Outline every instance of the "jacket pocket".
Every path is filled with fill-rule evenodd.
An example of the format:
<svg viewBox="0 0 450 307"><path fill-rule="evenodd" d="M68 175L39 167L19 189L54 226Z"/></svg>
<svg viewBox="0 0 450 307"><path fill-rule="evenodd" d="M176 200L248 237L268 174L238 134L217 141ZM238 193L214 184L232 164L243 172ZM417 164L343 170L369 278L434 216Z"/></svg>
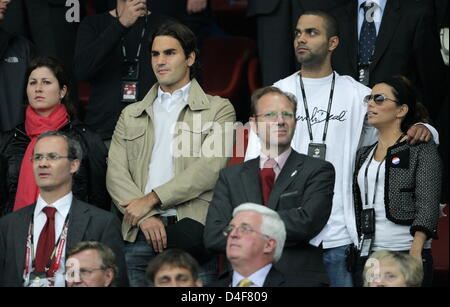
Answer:
<svg viewBox="0 0 450 307"><path fill-rule="evenodd" d="M134 160L138 158L141 154L144 143L145 127L135 127L131 128L128 128L125 134L124 138L126 142L127 159L130 160Z"/></svg>
<svg viewBox="0 0 450 307"><path fill-rule="evenodd" d="M205 139L212 129L212 123L209 125L196 125L190 126L185 123L176 129L179 131L176 131L177 135L175 141L175 150L180 153L184 156L188 155L190 157L200 157L202 152L202 145Z"/></svg>
<svg viewBox="0 0 450 307"><path fill-rule="evenodd" d="M279 209L286 209L297 208L300 203L299 198L299 194L297 190L293 191L287 191L280 195L279 202Z"/></svg>

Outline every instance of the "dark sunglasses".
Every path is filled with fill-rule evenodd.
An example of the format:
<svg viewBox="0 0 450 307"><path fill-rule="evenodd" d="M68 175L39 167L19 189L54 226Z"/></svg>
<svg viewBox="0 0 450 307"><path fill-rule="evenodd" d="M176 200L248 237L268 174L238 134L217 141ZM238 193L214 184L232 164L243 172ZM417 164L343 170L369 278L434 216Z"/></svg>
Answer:
<svg viewBox="0 0 450 307"><path fill-rule="evenodd" d="M368 95L364 97L364 102L367 103L371 100L372 100L377 104L379 105L382 104L385 100L389 100L397 103L398 101L385 97L383 94L377 94L373 95Z"/></svg>

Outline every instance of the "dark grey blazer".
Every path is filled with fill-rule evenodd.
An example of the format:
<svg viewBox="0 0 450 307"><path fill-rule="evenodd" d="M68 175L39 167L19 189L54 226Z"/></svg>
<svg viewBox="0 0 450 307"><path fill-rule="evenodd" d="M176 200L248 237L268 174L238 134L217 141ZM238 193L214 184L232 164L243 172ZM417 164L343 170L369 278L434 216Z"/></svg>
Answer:
<svg viewBox="0 0 450 307"><path fill-rule="evenodd" d="M280 271L287 277L309 272L315 277L314 283L318 282L327 283L328 279L322 262L322 250L307 243L320 232L327 223L331 210L335 175L334 168L331 163L303 155L292 151L274 185L268 203L268 207L278 212L286 226L287 236L284 250L281 258L275 266ZM214 190L214 195L209 208L206 221L204 236L206 247L218 253L225 253L226 247L226 239L222 233L232 217L233 209L243 203L250 202L259 204L263 203L259 178L259 157L252 160L223 169L220 173L219 178Z"/></svg>
<svg viewBox="0 0 450 307"><path fill-rule="evenodd" d="M404 75L410 79L421 96L421 100L430 112L433 119L439 109L443 99L443 93L449 92L442 81L445 75L445 68L439 50L438 34L435 30L431 6L433 1L399 0L388 0L384 11L380 28L377 37L374 58L369 68L369 87L373 87L377 83L384 79L398 74ZM352 0L332 12L338 21L339 27L339 44L333 53L332 60L332 66L340 75L349 75L358 80L359 73L357 65L358 51L358 1Z"/></svg>
<svg viewBox="0 0 450 307"><path fill-rule="evenodd" d="M120 223L117 218L111 213L78 200L74 198L70 210L69 225L66 252L77 243L83 241L99 241L112 249L116 256L119 273L116 280L118 286L128 286L128 281L124 255L124 246L120 227ZM15 212L9 214L0 219L0 286L8 286L21 287L23 284L23 274L25 266L25 261L26 243L28 230L35 208L35 203Z"/></svg>
<svg viewBox="0 0 450 307"><path fill-rule="evenodd" d="M410 232L414 237L415 231L421 231L425 233L428 238L436 238L437 225L439 216L439 209L441 189L441 161L436 144L432 141L415 145L410 145L405 141L388 148L385 163L385 192L384 199L386 210L386 218L394 223L402 225L411 225ZM360 191L357 180L358 173L365 161L376 144L370 146L361 148L358 152L356 162L353 184L356 220L358 232L360 233L361 223L362 200ZM400 158L400 162L397 164L392 163L394 157Z"/></svg>

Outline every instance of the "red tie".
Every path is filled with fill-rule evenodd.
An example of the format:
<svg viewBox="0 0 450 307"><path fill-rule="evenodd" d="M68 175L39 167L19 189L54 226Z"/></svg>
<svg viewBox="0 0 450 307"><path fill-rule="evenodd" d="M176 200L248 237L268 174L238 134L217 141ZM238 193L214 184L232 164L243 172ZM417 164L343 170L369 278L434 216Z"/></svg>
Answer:
<svg viewBox="0 0 450 307"><path fill-rule="evenodd" d="M37 249L35 263L35 270L37 271L44 272L55 246L55 218L56 208L50 207L45 207L43 210L47 217L47 220L40 234ZM47 273L48 276L52 274L50 269Z"/></svg>
<svg viewBox="0 0 450 307"><path fill-rule="evenodd" d="M263 203L267 206L272 188L274 183L275 177L275 173L273 168L276 164L276 161L274 159L270 159L265 162L263 169L260 172L260 182L262 190L263 198Z"/></svg>

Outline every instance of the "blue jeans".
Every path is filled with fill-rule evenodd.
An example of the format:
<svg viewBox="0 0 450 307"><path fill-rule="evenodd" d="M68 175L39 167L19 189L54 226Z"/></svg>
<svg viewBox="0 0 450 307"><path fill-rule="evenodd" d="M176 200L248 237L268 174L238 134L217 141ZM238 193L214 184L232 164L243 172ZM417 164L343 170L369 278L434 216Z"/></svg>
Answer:
<svg viewBox="0 0 450 307"><path fill-rule="evenodd" d="M146 277L146 270L149 263L152 259L158 255L153 249L152 245L148 244L143 234L140 230L135 242L125 242L125 257L128 273L129 283L131 287L148 287L150 283ZM199 277L202 281L204 285L213 281L217 278L217 265L216 256L214 258L203 264L200 268Z"/></svg>
<svg viewBox="0 0 450 307"><path fill-rule="evenodd" d="M344 245L336 248L324 249L323 258L324 264L326 268L330 281L330 287L353 287L352 274L347 270L346 255L346 251L349 249L350 245Z"/></svg>

